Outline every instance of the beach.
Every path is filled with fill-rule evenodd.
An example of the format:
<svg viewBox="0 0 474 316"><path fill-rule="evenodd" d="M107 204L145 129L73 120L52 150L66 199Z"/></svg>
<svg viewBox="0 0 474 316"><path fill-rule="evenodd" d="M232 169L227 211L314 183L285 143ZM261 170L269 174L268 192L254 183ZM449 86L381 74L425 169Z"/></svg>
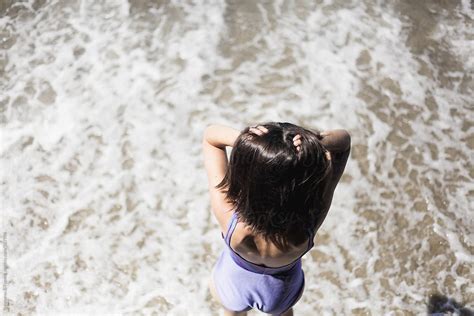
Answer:
<svg viewBox="0 0 474 316"><path fill-rule="evenodd" d="M0 5L0 154L3 262L2 312L9 315L55 315L71 313L93 315L220 315L222 309L210 296L207 285L212 268L225 245L211 210L201 148L203 132L208 124L224 124L240 130L267 121L289 122L316 130L344 128L351 133L352 149L346 170L336 190L329 214L317 235L314 248L302 259L305 276L305 292L294 308L295 315L425 315L436 296L456 301L452 310L459 313L460 305L474 312L474 226L473 205L474 93L473 72L474 13L471 1L280 1L78 1L20 1L3 1ZM264 315L254 310L248 315Z"/></svg>

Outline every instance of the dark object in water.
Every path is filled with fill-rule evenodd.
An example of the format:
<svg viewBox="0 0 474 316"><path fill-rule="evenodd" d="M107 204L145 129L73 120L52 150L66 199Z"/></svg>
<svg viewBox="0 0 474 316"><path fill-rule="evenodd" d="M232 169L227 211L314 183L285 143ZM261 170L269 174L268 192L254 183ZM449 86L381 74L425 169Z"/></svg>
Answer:
<svg viewBox="0 0 474 316"><path fill-rule="evenodd" d="M453 299L447 297L443 295L437 294L430 296L428 307L428 316L441 316L451 314L462 316L474 316L474 311L465 307Z"/></svg>

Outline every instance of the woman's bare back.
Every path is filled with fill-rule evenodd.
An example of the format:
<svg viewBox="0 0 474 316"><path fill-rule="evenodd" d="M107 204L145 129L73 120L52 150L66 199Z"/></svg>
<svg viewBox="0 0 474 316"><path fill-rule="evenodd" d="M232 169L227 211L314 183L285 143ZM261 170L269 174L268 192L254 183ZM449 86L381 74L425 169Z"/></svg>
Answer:
<svg viewBox="0 0 474 316"><path fill-rule="evenodd" d="M269 241L267 241L261 236L252 233L249 227L245 223L239 222L236 226L230 242L233 250L246 260L259 265L263 265L269 267L280 267L291 263L297 259L307 250L309 241L308 236L305 232L300 231L291 236L288 237L288 245L283 249L278 248L276 245Z"/></svg>

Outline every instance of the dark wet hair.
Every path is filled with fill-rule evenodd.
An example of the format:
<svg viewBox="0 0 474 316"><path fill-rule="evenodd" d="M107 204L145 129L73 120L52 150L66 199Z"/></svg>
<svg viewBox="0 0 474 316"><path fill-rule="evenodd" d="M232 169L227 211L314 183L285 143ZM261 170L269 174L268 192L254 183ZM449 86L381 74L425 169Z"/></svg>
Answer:
<svg viewBox="0 0 474 316"><path fill-rule="evenodd" d="M250 127L245 128L237 138L234 144L224 179L216 187L224 192L228 201L234 205L239 220L246 222L254 232L263 235L264 239L269 239L280 247L285 247L288 243L287 236L298 230L316 229L324 218L325 208L323 204L323 196L326 190L331 169L331 161L326 158L324 146L320 142L321 138L320 133L286 122L267 122L260 125L269 129L267 134L257 135L249 131ZM293 143L293 139L297 134L301 135L300 151L297 151Z"/></svg>

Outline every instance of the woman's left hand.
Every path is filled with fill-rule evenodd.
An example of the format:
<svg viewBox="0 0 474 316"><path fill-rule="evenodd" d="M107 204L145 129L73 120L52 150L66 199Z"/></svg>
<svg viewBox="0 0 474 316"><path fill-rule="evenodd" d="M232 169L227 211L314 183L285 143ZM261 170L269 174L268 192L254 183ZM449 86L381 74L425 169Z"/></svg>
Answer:
<svg viewBox="0 0 474 316"><path fill-rule="evenodd" d="M267 133L268 131L268 129L263 126L258 126L254 127L250 127L248 131L256 134L260 136Z"/></svg>

